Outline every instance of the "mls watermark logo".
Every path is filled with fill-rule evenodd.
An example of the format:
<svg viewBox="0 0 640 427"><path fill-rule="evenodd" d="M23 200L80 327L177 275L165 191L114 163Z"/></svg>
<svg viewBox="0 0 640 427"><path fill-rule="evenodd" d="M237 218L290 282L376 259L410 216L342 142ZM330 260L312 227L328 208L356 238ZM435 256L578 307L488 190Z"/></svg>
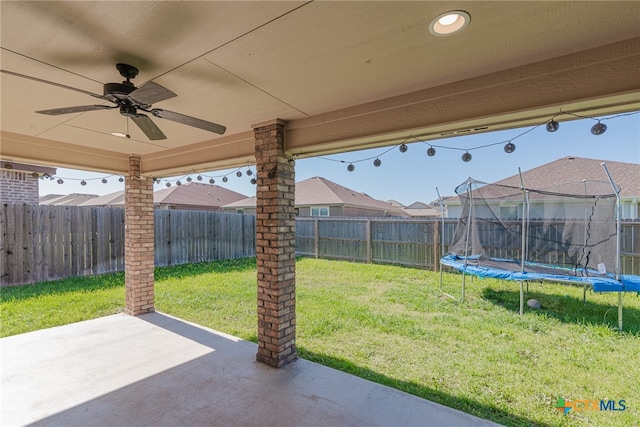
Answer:
<svg viewBox="0 0 640 427"><path fill-rule="evenodd" d="M559 398L557 403L555 409L562 412L565 416L572 410L579 412L584 411L625 411L627 407L625 400L615 400L605 399L599 400L583 399L570 401L563 398Z"/></svg>

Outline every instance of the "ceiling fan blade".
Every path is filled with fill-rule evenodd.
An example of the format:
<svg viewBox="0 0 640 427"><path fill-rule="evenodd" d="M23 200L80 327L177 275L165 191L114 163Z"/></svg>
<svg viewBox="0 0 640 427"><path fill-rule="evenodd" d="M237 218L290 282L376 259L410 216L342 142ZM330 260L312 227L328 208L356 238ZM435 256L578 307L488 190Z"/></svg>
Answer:
<svg viewBox="0 0 640 427"><path fill-rule="evenodd" d="M219 134L224 134L226 130L226 127L221 125L196 118L167 110L159 109L153 109L150 111L154 116L198 128Z"/></svg>
<svg viewBox="0 0 640 427"><path fill-rule="evenodd" d="M151 81L146 83L129 94L128 97L132 100L139 104L146 105L150 105L177 96L174 92L158 84Z"/></svg>
<svg viewBox="0 0 640 427"><path fill-rule="evenodd" d="M1 69L0 68L0 72L10 75L23 78L42 83L51 85L70 90L85 94L94 97L102 99L106 99L104 96L77 88L46 80L35 77L22 74L7 70Z"/></svg>
<svg viewBox="0 0 640 427"><path fill-rule="evenodd" d="M117 106L99 105L86 105L84 106L66 107L62 108L45 110L35 111L36 113L50 115L59 115L84 112L90 111L101 110L117 108Z"/></svg>
<svg viewBox="0 0 640 427"><path fill-rule="evenodd" d="M163 133L147 115L142 114L138 114L134 116L129 116L132 120L143 132L150 140L162 140L167 138Z"/></svg>

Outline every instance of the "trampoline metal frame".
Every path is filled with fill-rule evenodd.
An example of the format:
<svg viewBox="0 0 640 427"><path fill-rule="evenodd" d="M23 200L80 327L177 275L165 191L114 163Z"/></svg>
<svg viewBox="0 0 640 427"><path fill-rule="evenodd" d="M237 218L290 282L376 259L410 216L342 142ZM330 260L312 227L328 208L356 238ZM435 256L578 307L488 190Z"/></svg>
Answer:
<svg viewBox="0 0 640 427"><path fill-rule="evenodd" d="M621 208L620 191L609 172L605 162L600 163L608 178L616 197L616 266L615 279L620 282L621 272ZM521 268L524 272L525 259L528 248L528 238L527 233L529 220L528 193L524 185L520 168L518 168L521 184L521 188L523 193L522 232ZM519 284L520 301L519 314L523 316L524 310L524 296L525 292L524 288L525 282L528 294L528 285L530 281L557 283L579 286L583 286L583 302L586 302L586 292L589 285L581 281L575 281L564 279L552 278L554 279L537 278L533 280L517 280ZM473 199L471 196L471 179L469 179L467 189L469 196L470 203L467 221L464 264L464 269L462 269L462 287L460 303L464 302L465 297L466 275L466 268L468 264L469 236L471 224L471 217L473 206ZM623 326L623 311L622 292L618 291L618 330L622 332ZM441 253L444 254L444 227L445 221L444 207L438 190L436 187L441 206L442 220L441 225L442 229L441 234ZM444 292L442 287L443 281L443 263L440 261L440 281L439 286L441 293L456 300L456 298Z"/></svg>

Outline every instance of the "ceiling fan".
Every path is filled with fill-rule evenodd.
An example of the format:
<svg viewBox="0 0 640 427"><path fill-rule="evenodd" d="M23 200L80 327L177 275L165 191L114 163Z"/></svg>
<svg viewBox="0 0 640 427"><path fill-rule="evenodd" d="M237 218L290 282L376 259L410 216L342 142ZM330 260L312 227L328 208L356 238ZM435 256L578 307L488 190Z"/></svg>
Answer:
<svg viewBox="0 0 640 427"><path fill-rule="evenodd" d="M146 83L137 88L130 80L137 76L138 68L127 64L119 63L115 67L126 80L121 83L104 83L103 88L103 95L101 95L73 87L22 74L6 70L0 70L4 73L71 90L89 95L110 102L116 105L87 105L36 111L36 113L51 115L58 115L119 108L120 113L133 121L150 140L161 140L167 138L157 125L152 121L148 115L138 112L143 111L149 113L155 117L165 119L222 135L226 130L225 126L182 114L162 109L152 108L152 104L177 96L174 92L152 81Z"/></svg>

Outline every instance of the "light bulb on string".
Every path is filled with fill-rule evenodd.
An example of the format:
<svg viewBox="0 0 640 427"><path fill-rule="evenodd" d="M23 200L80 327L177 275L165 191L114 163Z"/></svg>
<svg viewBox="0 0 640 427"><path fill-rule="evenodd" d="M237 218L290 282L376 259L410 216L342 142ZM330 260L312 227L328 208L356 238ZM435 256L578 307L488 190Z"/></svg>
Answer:
<svg viewBox="0 0 640 427"><path fill-rule="evenodd" d="M63 184L64 182L60 177L57 181L58 184Z"/></svg>
<svg viewBox="0 0 640 427"><path fill-rule="evenodd" d="M189 175L189 177L187 177L186 181L189 183L193 182L192 181L192 179Z"/></svg>
<svg viewBox="0 0 640 427"><path fill-rule="evenodd" d="M124 178L122 177L120 177L119 180L120 183L124 182Z"/></svg>
<svg viewBox="0 0 640 427"><path fill-rule="evenodd" d="M198 175L197 178L198 181L202 181L203 179L201 175Z"/></svg>
<svg viewBox="0 0 640 427"><path fill-rule="evenodd" d="M376 158L373 163L374 166L377 167L381 166L382 163L380 159L378 158Z"/></svg>
<svg viewBox="0 0 640 427"><path fill-rule="evenodd" d="M246 171L246 175L248 176L252 176L253 173L251 169L249 169Z"/></svg>
<svg viewBox="0 0 640 427"><path fill-rule="evenodd" d="M546 130L549 132L555 132L557 131L559 127L559 123L553 119L551 121L546 124Z"/></svg>
<svg viewBox="0 0 640 427"><path fill-rule="evenodd" d="M222 179L222 180L224 183L228 182L228 179L225 175Z"/></svg>
<svg viewBox="0 0 640 427"><path fill-rule="evenodd" d="M465 152L462 156L462 160L465 162L469 162L472 158L472 156L469 152Z"/></svg>
<svg viewBox="0 0 640 427"><path fill-rule="evenodd" d="M40 177L39 176L37 172L33 172L31 176L36 179Z"/></svg>
<svg viewBox="0 0 640 427"><path fill-rule="evenodd" d="M171 183L169 182L168 182L165 184L167 188L171 187Z"/></svg>
<svg viewBox="0 0 640 427"><path fill-rule="evenodd" d="M435 156L436 152L436 149L432 146L430 146L427 150L427 155L431 157Z"/></svg>
<svg viewBox="0 0 640 427"><path fill-rule="evenodd" d="M510 140L504 147L504 151L507 153L512 153L515 151L516 147Z"/></svg>
<svg viewBox="0 0 640 427"><path fill-rule="evenodd" d="M87 184L88 183L84 180L83 179L80 183L81 186L86 186Z"/></svg>
<svg viewBox="0 0 640 427"><path fill-rule="evenodd" d="M209 178L209 183L212 184L216 183L215 182L215 180L211 178L210 180Z"/></svg>
<svg viewBox="0 0 640 427"><path fill-rule="evenodd" d="M258 181L254 178L253 178L250 180L251 184L255 185L257 182Z"/></svg>
<svg viewBox="0 0 640 427"><path fill-rule="evenodd" d="M399 151L402 153L404 153L408 151L408 146L406 144L402 143L399 148Z"/></svg>
<svg viewBox="0 0 640 427"><path fill-rule="evenodd" d="M108 183L107 182L107 179L105 178L104 178L100 181L104 184Z"/></svg>
<svg viewBox="0 0 640 427"><path fill-rule="evenodd" d="M177 186L181 186L182 184L180 180L179 179L176 183Z"/></svg>
<svg viewBox="0 0 640 427"><path fill-rule="evenodd" d="M347 169L349 172L353 172L355 170L355 166L351 163L350 163L347 168Z"/></svg>
<svg viewBox="0 0 640 427"><path fill-rule="evenodd" d="M599 122L592 126L591 131L592 134L597 136L601 135L605 133L607 129L607 126L599 121L597 121Z"/></svg>
<svg viewBox="0 0 640 427"><path fill-rule="evenodd" d="M238 177L242 177L242 172L238 170L236 173L237 178Z"/></svg>

